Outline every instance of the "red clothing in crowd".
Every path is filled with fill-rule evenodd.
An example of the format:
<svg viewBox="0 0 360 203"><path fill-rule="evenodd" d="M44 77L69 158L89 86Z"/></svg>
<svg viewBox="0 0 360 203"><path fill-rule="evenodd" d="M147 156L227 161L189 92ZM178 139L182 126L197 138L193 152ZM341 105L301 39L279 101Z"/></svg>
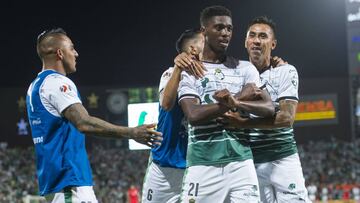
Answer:
<svg viewBox="0 0 360 203"><path fill-rule="evenodd" d="M128 203L137 203L141 202L139 200L139 191L135 186L131 186L128 190L127 193L128 199Z"/></svg>

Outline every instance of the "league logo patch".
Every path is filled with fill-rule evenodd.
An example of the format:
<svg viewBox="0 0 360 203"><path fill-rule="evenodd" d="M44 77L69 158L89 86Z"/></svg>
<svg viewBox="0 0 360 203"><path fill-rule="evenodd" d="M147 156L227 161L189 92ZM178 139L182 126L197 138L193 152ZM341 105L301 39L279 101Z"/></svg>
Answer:
<svg viewBox="0 0 360 203"><path fill-rule="evenodd" d="M66 93L67 91L71 91L71 89L70 85L65 84L60 86L60 91Z"/></svg>
<svg viewBox="0 0 360 203"><path fill-rule="evenodd" d="M166 72L163 74L163 78L168 78L172 75L171 74L170 72Z"/></svg>

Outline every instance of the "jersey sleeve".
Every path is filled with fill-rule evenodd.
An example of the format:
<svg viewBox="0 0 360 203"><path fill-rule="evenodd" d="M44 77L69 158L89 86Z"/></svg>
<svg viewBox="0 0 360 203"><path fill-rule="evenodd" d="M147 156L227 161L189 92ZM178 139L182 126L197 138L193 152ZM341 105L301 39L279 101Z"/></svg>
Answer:
<svg viewBox="0 0 360 203"><path fill-rule="evenodd" d="M196 81L195 77L190 75L185 71L184 70L181 74L181 80L179 84L178 94L179 102L183 99L186 98L196 98L200 99L200 97L196 87Z"/></svg>
<svg viewBox="0 0 360 203"><path fill-rule="evenodd" d="M255 66L251 64L249 64L249 67L248 65L245 79L245 84L250 83L255 83L257 87L260 87L261 85L259 73Z"/></svg>
<svg viewBox="0 0 360 203"><path fill-rule="evenodd" d="M165 71L163 73L160 79L159 88L159 93L161 93L163 91L171 76L173 71L173 68L170 68Z"/></svg>
<svg viewBox="0 0 360 203"><path fill-rule="evenodd" d="M45 108L50 109L57 111L58 116L68 107L73 104L77 103L81 103L76 86L70 79L64 76L56 74L48 76L44 81L41 87L40 92L40 97L46 102L42 102L46 105L52 105Z"/></svg>
<svg viewBox="0 0 360 203"><path fill-rule="evenodd" d="M278 97L277 101L279 101L285 99L295 100L298 101L298 87L299 83L298 74L296 68L293 66L289 65L286 67L277 67L279 68L283 68L281 76L279 85L280 85L278 92Z"/></svg>

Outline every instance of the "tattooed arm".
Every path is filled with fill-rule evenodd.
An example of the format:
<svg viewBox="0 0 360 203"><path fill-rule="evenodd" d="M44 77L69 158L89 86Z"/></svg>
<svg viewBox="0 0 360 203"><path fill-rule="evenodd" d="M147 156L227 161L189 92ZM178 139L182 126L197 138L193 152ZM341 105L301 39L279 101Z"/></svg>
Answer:
<svg viewBox="0 0 360 203"><path fill-rule="evenodd" d="M143 125L138 127L132 128L114 125L98 118L89 115L87 111L82 104L76 103L71 105L63 111L63 116L67 119L81 132L87 134L91 134L96 135L101 137L122 138L127 138L134 139L139 142L145 144L149 146L154 144L158 144L162 141L161 134L154 130L155 124Z"/></svg>
<svg viewBox="0 0 360 203"><path fill-rule="evenodd" d="M218 122L223 123L225 127L232 128L267 128L265 129L271 128L288 127L292 127L293 123L294 123L297 105L297 101L293 100L281 100L279 103L279 110L274 117L270 118L258 118L254 119L242 118L236 113L226 113L223 117L218 119Z"/></svg>

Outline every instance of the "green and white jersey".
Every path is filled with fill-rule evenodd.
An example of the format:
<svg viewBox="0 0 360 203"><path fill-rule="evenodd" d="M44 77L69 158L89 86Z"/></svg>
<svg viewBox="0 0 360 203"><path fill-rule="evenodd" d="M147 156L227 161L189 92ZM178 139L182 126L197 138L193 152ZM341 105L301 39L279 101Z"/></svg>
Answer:
<svg viewBox="0 0 360 203"><path fill-rule="evenodd" d="M296 143L294 137L294 132L293 128L275 128L273 129L250 129L249 138L250 136L251 147L253 154L255 163L262 163L277 160L288 156L297 153ZM285 65L280 67L274 68L271 67L259 75L260 77L261 83L265 86L271 97L271 98L277 108L279 105L279 101L284 99L298 101L298 82L299 84L297 69L291 65Z"/></svg>
<svg viewBox="0 0 360 203"><path fill-rule="evenodd" d="M205 125L189 126L188 135L189 135L187 155L187 166L202 165L212 165L244 160L248 159L252 159L252 153L247 138L244 136L237 136L233 133L224 129L214 121L210 121ZM250 62L237 60L231 57L227 57L227 60L222 64L203 63L207 70L204 77L199 80L185 72L182 72L182 80L180 81L178 93L179 101L186 98L198 98L202 105L212 104L217 101L212 97L215 91L226 88L233 94L234 94L241 90L244 85L248 83L254 83L259 86L260 82L259 74L256 68Z"/></svg>

